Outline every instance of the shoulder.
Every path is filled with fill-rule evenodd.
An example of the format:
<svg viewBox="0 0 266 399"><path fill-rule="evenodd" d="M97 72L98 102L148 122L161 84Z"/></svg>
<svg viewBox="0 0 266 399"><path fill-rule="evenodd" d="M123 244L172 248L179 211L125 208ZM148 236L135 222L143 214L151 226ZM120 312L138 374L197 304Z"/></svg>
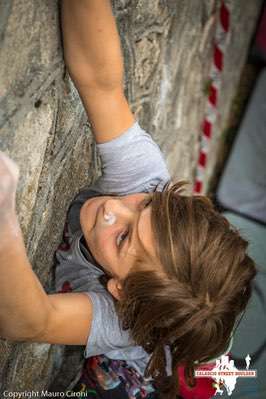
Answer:
<svg viewBox="0 0 266 399"><path fill-rule="evenodd" d="M106 195L110 193L116 195L125 195L133 193L154 191L157 186L164 186L170 179L170 175L163 155L158 144L155 142L150 134L140 127L139 123L135 122L132 126L117 138L102 144L98 144L97 147L101 159L102 169L102 175L94 185L95 190Z"/></svg>
<svg viewBox="0 0 266 399"><path fill-rule="evenodd" d="M87 293L92 304L93 317L89 336L85 351L85 358L99 354L107 353L111 351L134 346L134 343L129 332L122 329L116 312L113 298L107 291L99 293L91 291Z"/></svg>

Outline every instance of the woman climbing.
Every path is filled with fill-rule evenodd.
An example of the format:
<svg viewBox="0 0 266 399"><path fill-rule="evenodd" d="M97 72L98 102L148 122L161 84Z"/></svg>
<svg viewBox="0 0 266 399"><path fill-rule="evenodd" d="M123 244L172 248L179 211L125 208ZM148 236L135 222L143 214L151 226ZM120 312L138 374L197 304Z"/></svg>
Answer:
<svg viewBox="0 0 266 399"><path fill-rule="evenodd" d="M123 65L119 37L109 0L62 0L61 5L65 64L84 104L102 162L102 176L90 187L78 195L69 208L63 242L56 253L57 263L55 271L57 294L46 294L30 265L15 210L15 195L18 175L16 166L4 153L0 157L0 336L11 340L73 345L85 345L86 371L83 376L88 398L153 398L158 397L175 398L178 388L177 366L184 366L187 380L193 383L193 368L227 351L236 321L245 308L250 297L252 280L255 275L254 263L246 254L247 243L214 208L206 197L182 195L183 183L172 183L160 150L149 134L140 127L131 111L123 90Z"/></svg>

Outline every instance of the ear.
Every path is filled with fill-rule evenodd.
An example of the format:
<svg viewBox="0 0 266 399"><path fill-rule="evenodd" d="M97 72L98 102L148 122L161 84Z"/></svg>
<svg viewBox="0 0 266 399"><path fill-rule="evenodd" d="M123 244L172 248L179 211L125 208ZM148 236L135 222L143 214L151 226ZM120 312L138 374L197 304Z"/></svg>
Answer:
<svg viewBox="0 0 266 399"><path fill-rule="evenodd" d="M112 296L119 301L121 298L122 287L121 284L117 278L112 278L108 280L107 285L107 289Z"/></svg>

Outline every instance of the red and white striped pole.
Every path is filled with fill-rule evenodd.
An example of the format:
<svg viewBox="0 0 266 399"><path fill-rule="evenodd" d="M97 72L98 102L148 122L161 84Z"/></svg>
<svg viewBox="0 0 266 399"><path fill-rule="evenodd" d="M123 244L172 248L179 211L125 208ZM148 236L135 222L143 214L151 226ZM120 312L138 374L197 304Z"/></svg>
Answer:
<svg viewBox="0 0 266 399"><path fill-rule="evenodd" d="M210 84L206 111L204 117L201 130L200 145L200 149L196 172L196 175L194 187L194 193L201 194L203 190L203 183L207 164L210 142L213 136L214 125L217 118L218 111L217 106L221 85L221 78L224 66L224 54L227 42L227 39L230 26L230 11L228 5L228 1L221 0L220 10L215 33L214 44L213 58L210 73Z"/></svg>

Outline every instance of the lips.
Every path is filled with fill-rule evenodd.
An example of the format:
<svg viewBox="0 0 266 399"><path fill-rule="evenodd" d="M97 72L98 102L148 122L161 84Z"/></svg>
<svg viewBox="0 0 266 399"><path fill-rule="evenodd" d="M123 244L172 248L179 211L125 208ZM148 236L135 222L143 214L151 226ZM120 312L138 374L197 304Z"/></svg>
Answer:
<svg viewBox="0 0 266 399"><path fill-rule="evenodd" d="M87 221L91 220L92 223L90 228L89 229L87 228L86 230L91 231L95 226L97 222L97 217L102 201L100 201L99 197L89 199L85 204L84 203L85 207L83 211L82 209L83 214L83 218L84 222L85 220Z"/></svg>

